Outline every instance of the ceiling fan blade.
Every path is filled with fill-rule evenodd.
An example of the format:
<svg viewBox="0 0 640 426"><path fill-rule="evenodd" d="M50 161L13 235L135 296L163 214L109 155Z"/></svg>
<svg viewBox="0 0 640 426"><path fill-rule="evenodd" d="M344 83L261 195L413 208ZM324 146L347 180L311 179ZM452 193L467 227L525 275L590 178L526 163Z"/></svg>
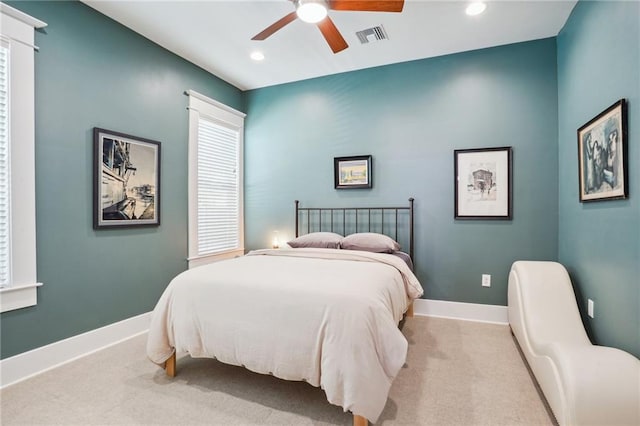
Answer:
<svg viewBox="0 0 640 426"><path fill-rule="evenodd" d="M360 11L383 12L400 12L403 10L404 0L329 0L329 8L334 10L351 11Z"/></svg>
<svg viewBox="0 0 640 426"><path fill-rule="evenodd" d="M331 19L327 15L327 17L318 23L317 24L325 39L334 53L337 53L347 48L348 45Z"/></svg>
<svg viewBox="0 0 640 426"><path fill-rule="evenodd" d="M295 11L288 14L268 27L264 30L253 37L252 40L264 40L285 26L293 21L297 18L296 12Z"/></svg>

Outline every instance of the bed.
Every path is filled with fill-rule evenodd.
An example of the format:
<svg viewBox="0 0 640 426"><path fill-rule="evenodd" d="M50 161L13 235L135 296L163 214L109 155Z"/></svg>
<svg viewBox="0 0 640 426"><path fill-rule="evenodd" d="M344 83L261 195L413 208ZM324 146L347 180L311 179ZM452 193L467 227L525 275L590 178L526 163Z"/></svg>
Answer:
<svg viewBox="0 0 640 426"><path fill-rule="evenodd" d="M169 376L176 375L176 352L186 352L192 357L214 358L224 363L241 366L258 373L269 374L285 380L305 381L324 390L329 402L353 413L355 425L366 425L368 421L376 422L386 403L391 383L405 362L408 344L398 327L404 315L412 315L413 300L423 295L423 289L411 269L413 254L413 198L406 207L301 208L296 200L296 238L290 242L292 248L254 250L243 256L190 269L174 278L161 296L153 312L147 344L147 354L151 361L164 367ZM399 228L406 230L408 257L398 254ZM386 252L368 251L377 248L391 244Z"/></svg>

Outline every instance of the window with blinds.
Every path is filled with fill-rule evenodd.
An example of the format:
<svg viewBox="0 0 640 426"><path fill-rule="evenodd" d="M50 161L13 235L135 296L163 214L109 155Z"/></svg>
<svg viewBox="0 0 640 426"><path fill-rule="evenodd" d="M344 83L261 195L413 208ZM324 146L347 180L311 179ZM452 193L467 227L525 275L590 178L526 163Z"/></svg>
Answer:
<svg viewBox="0 0 640 426"><path fill-rule="evenodd" d="M0 313L37 305L37 288L43 284L37 281L35 195L35 65L34 50L38 50L34 43L34 29L46 27L46 23L0 2Z"/></svg>
<svg viewBox="0 0 640 426"><path fill-rule="evenodd" d="M242 158L244 123L245 114L193 91L188 91L189 97L189 267L244 254L243 217L243 185Z"/></svg>
<svg viewBox="0 0 640 426"><path fill-rule="evenodd" d="M198 256L203 256L238 249L240 245L240 224L239 175L239 135L237 129L229 128L201 117L198 126L197 187L198 206L197 221Z"/></svg>
<svg viewBox="0 0 640 426"><path fill-rule="evenodd" d="M10 264L10 180L9 117L9 44L3 40L0 40L0 287L5 287L9 285L11 276Z"/></svg>

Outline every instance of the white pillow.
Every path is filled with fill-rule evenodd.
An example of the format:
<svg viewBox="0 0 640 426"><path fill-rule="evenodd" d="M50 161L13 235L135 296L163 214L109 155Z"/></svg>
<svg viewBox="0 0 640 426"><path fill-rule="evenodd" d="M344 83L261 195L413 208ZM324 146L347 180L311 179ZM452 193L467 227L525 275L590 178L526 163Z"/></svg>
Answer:
<svg viewBox="0 0 640 426"><path fill-rule="evenodd" d="M340 243L343 238L341 235L330 232L315 232L313 233L306 234L286 243L293 248L331 248L335 249L340 247Z"/></svg>
<svg viewBox="0 0 640 426"><path fill-rule="evenodd" d="M400 245L394 240L386 235L375 233L355 233L343 238L340 244L341 249L356 250L383 253L391 253L400 250Z"/></svg>

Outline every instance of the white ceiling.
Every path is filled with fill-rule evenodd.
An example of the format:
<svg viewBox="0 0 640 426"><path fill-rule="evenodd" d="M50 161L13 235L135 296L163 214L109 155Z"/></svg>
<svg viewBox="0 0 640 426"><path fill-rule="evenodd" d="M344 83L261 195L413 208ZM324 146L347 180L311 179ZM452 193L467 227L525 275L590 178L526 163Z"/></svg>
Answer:
<svg viewBox="0 0 640 426"><path fill-rule="evenodd" d="M487 9L482 15L471 17L463 13L468 1L406 0L402 13L330 11L329 15L349 45L347 49L337 54L333 53L314 24L307 24L297 20L286 26L264 41L252 41L251 37L295 9L290 0L128 1L84 0L88 5L171 51L243 90L252 89L342 72L549 37L557 36L577 1L519 1L489 1ZM361 45L354 32L378 25L383 26L390 39ZM249 54L255 50L263 51L265 58L262 62L251 61Z"/></svg>

